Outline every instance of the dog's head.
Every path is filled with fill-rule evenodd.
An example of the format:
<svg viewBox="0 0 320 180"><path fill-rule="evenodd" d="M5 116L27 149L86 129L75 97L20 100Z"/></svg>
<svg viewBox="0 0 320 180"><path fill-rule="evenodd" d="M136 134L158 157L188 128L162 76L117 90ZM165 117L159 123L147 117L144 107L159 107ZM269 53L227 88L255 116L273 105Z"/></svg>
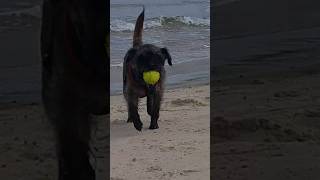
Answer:
<svg viewBox="0 0 320 180"><path fill-rule="evenodd" d="M128 51L125 57L125 61L131 66L131 68L136 75L142 80L143 71L144 72L153 70L158 71L161 75L164 71L164 67L166 60L171 67L172 65L172 59L167 48L160 48L153 45L148 44L144 44L144 45L138 47L132 48Z"/></svg>

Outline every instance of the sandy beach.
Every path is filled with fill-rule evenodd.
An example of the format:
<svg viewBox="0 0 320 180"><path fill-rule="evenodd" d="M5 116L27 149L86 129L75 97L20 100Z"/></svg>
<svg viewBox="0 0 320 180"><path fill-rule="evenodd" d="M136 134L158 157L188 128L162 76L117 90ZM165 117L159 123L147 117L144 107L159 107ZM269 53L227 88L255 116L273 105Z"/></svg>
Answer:
<svg viewBox="0 0 320 180"><path fill-rule="evenodd" d="M198 85L207 82L207 73L196 76L185 76L188 72L208 70L208 63L187 62L176 65L167 71L169 76L160 114L159 130L147 130L150 120L146 112L145 98L141 100L139 111L144 125L142 132L137 132L131 124L126 123L127 113L125 102L122 95L111 96L110 128L107 124L109 116L93 117L95 124L91 145L93 154L92 161L96 170L98 180L106 180L109 169L107 155L110 147L111 169L111 180L172 180L207 180L210 176L215 180L284 180L319 179L320 163L320 83L320 14L315 0L299 1L281 2L273 0L227 0L218 1L213 12L214 32L212 50L213 54L211 64L211 89L206 85ZM40 66L38 38L40 18L32 16L28 15L0 15L3 21L0 39L1 54L0 93L0 180L57 180L57 169L54 138L51 126L45 116L40 101ZM121 90L121 66L110 70L115 77L112 81L115 90ZM11 18L18 19L17 23L4 21ZM208 51L208 43L203 44L207 46L196 46ZM176 41L183 44L190 41L187 37L184 41ZM189 56L184 50L179 53ZM108 140L110 131L111 138L110 146ZM210 103L212 108L210 117L209 112ZM208 165L211 159L211 173ZM213 132L210 138L210 125ZM37 7L40 1L35 0ZM172 43L169 38L168 44Z"/></svg>
<svg viewBox="0 0 320 180"><path fill-rule="evenodd" d="M42 106L36 103L30 104L8 103L0 105L0 179L13 180L57 180L57 166L55 148L55 142L51 125L45 117ZM107 139L109 133L107 124L108 116L101 116L99 117L93 117L94 125L91 146L94 157L92 155L92 163L93 163L97 173L97 179L102 180L106 179L108 172L107 165L109 161L107 155L109 147Z"/></svg>
<svg viewBox="0 0 320 180"><path fill-rule="evenodd" d="M160 109L159 129L155 130L149 130L148 128L150 121L149 117L146 112L146 98L140 100L139 112L144 125L142 132L137 132L131 123L126 123L127 113L125 102L123 96L111 96L111 122L110 126L111 130L110 156L111 160L111 180L168 180L166 179L200 180L209 179L210 171L209 165L210 151L210 144L209 109L210 105L209 100L209 85L203 86L198 86L183 88L172 89L165 92L161 110Z"/></svg>
<svg viewBox="0 0 320 180"><path fill-rule="evenodd" d="M216 82L212 92L217 105L213 110L212 126L213 130L212 161L212 171L214 179L224 180L225 179L259 179L263 180L272 179L317 179L320 168L319 164L320 150L319 142L320 136L319 126L320 108L319 82L320 78L320 69L311 69L282 74L282 78L275 74L268 76L256 76L253 78L246 78L245 74L237 79Z"/></svg>
<svg viewBox="0 0 320 180"><path fill-rule="evenodd" d="M146 0L138 1L121 1L113 0L111 4L111 63L110 74L111 96L110 102L111 108L110 121L110 150L111 166L110 171L112 180L201 180L210 179L210 165L209 161L210 155L210 120L209 116L210 108L209 67L210 61L209 46L209 1L188 1L176 0L151 2ZM143 42L152 44L161 47L167 47L172 57L173 67L165 65L166 73L166 88L160 111L160 117L158 123L160 128L156 130L149 130L150 118L147 114L146 107L146 98L140 99L139 111L141 119L144 125L142 131L138 132L131 123L126 123L128 115L126 103L122 94L122 64L124 55L131 46L134 23L142 4L146 6L143 36Z"/></svg>
<svg viewBox="0 0 320 180"><path fill-rule="evenodd" d="M116 180L171 179L209 179L209 135L209 85L190 87L167 90L164 96L159 122L160 130L147 130L149 119L146 115L144 98L140 106L140 113L145 126L142 132L137 132L131 124L126 123L127 113L125 104L122 96L111 96L111 149L111 179ZM36 103L29 104L13 103L0 104L0 179L15 180L21 179L26 180L56 180L57 168L54 139L51 125L46 118L41 105ZM109 127L107 126L108 116L93 117L94 125L91 145L93 154L92 161L97 173L97 180L108 180L108 161L109 145L108 141Z"/></svg>
<svg viewBox="0 0 320 180"><path fill-rule="evenodd" d="M212 178L218 180L253 180L288 179L292 180L311 179L319 179L320 135L319 127L320 107L320 82L319 25L315 19L320 17L320 13L313 8L315 1L309 0L302 3L295 1L290 2L241 0L216 8L216 20L217 26L216 30L214 51L215 59L211 65L211 87L212 106L211 127L213 131L211 138L213 143L211 147Z"/></svg>

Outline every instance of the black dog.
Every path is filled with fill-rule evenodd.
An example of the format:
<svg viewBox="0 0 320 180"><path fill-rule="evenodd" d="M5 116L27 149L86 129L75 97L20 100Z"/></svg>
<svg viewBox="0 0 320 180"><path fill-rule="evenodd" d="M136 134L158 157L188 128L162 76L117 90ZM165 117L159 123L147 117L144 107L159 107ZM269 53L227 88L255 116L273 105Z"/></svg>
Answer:
<svg viewBox="0 0 320 180"><path fill-rule="evenodd" d="M137 19L134 32L133 41L133 47L129 49L124 59L123 80L123 91L125 98L127 102L128 110L128 118L127 122L133 122L134 126L137 130L141 131L143 125L140 119L138 112L138 102L139 98L147 97L147 112L151 117L151 121L149 129L155 129L159 128L157 121L159 117L160 103L162 98L163 90L163 85L165 77L165 70L164 68L165 60L168 60L168 64L172 67L171 56L166 48L160 48L150 44L142 44L142 36L144 17L144 7L142 12ZM150 71L151 70L160 72L160 78L158 82L154 85L149 85L144 82L143 77L143 72Z"/></svg>

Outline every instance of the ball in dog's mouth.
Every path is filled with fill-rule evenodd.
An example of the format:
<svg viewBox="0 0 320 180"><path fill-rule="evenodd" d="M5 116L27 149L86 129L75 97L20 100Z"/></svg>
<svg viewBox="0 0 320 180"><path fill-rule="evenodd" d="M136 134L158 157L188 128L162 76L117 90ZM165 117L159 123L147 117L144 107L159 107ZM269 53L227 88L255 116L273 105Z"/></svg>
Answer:
<svg viewBox="0 0 320 180"><path fill-rule="evenodd" d="M156 71L145 71L147 72L143 72L143 78L145 82L149 85L154 85L159 81L160 77L160 73Z"/></svg>

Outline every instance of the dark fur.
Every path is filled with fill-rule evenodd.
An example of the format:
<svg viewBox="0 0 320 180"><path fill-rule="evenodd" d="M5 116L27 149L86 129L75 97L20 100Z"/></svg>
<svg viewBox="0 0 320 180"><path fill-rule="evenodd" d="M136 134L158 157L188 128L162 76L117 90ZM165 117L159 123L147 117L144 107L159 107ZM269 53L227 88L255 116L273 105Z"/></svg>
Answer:
<svg viewBox="0 0 320 180"><path fill-rule="evenodd" d="M138 100L143 97L147 97L147 112L151 117L151 121L149 129L155 129L159 128L157 123L159 116L160 105L163 93L164 86L163 85L165 78L165 67L164 69L165 60L168 60L168 63L171 67L172 63L171 56L166 48L160 48L150 44L142 44L142 36L144 16L144 8L143 11L139 16L136 23L133 40L133 47L129 49L124 59L123 80L123 91L125 98L127 102L128 110L128 122L133 122L134 126L137 130L141 131L143 125L140 119L138 112ZM160 79L158 83L154 86L148 85L144 82L143 77L143 72L150 70L155 70L160 72Z"/></svg>
<svg viewBox="0 0 320 180"><path fill-rule="evenodd" d="M43 6L43 11L41 37L42 73L42 95L44 106L48 119L53 123L57 142L57 150L59 170L59 180L95 180L95 172L89 161L89 145L91 130L91 125L90 114L104 114L109 113L109 88L108 84L109 76L108 72L109 56L105 48L105 41L107 33L108 22L107 15L107 1L91 0L45 0Z"/></svg>

